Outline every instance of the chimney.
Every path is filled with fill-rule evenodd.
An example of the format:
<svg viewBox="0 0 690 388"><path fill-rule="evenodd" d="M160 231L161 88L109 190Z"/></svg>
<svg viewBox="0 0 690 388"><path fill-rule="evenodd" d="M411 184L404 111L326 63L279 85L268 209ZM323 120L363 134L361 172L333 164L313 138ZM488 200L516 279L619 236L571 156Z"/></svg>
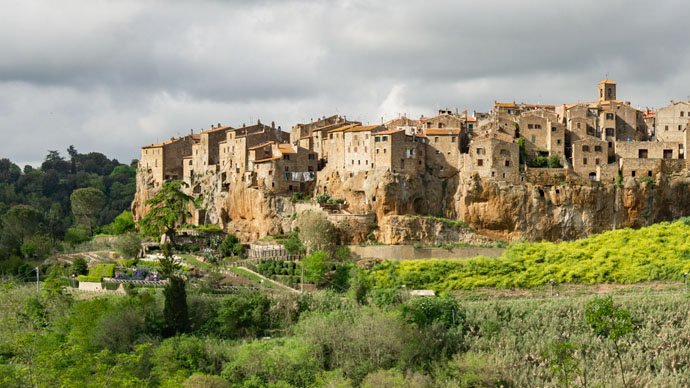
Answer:
<svg viewBox="0 0 690 388"><path fill-rule="evenodd" d="M193 135L194 131L193 133L193 129L190 129L190 135Z"/></svg>
<svg viewBox="0 0 690 388"><path fill-rule="evenodd" d="M275 128L275 123L273 120L271 123L271 127L274 128Z"/></svg>
<svg viewBox="0 0 690 388"><path fill-rule="evenodd" d="M242 125L242 128L245 128L246 126L246 125L244 122Z"/></svg>

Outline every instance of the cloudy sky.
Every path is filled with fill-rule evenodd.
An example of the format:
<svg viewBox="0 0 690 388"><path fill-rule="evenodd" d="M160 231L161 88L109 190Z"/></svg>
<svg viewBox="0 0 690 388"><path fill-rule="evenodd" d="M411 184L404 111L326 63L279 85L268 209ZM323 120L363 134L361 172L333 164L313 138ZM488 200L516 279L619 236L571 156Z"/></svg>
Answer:
<svg viewBox="0 0 690 388"><path fill-rule="evenodd" d="M296 123L336 113L371 124L406 112L409 116L430 115L440 107L487 111L495 100L555 104L596 99L596 83L607 75L618 83L618 97L640 107L668 105L670 99L690 99L690 1L579 0L575 1L483 1L243 0L192 1L116 0L0 0L0 127L4 141L0 142L0 155L20 164L40 164L49 149L63 151L72 143L80 152L97 151L126 162L138 157L140 146L209 127L213 123L235 126L260 120L287 128Z"/></svg>

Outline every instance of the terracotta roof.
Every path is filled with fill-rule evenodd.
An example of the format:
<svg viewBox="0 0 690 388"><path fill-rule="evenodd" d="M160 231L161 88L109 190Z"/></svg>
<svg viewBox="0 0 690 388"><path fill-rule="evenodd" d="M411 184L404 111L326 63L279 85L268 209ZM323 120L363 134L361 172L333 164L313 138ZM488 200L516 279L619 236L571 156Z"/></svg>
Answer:
<svg viewBox="0 0 690 388"><path fill-rule="evenodd" d="M249 147L248 150L253 150L265 147L265 146L270 145L276 142L272 141L268 141L252 147Z"/></svg>
<svg viewBox="0 0 690 388"><path fill-rule="evenodd" d="M296 154L297 152L291 144L278 144L278 150L283 154Z"/></svg>
<svg viewBox="0 0 690 388"><path fill-rule="evenodd" d="M469 115L466 119L466 121L471 122L475 122L477 121L476 117L470 116Z"/></svg>
<svg viewBox="0 0 690 388"><path fill-rule="evenodd" d="M371 131L382 126L383 125L371 125L367 126L355 126L351 128L343 130L345 131L343 132L354 132Z"/></svg>
<svg viewBox="0 0 690 388"><path fill-rule="evenodd" d="M428 135L449 135L456 134L454 135L460 134L460 129L445 129L441 128L443 129L426 129L425 132Z"/></svg>
<svg viewBox="0 0 690 388"><path fill-rule="evenodd" d="M326 126L315 128L312 129L312 133L317 131L321 131L325 130L330 131L331 129L338 128L352 124L357 125L361 125L361 123L355 122L348 122L346 123L340 122L332 124Z"/></svg>
<svg viewBox="0 0 690 388"><path fill-rule="evenodd" d="M174 143L185 139L182 137L179 138L175 138L162 142L141 147L143 149L153 148L157 148ZM195 139L199 139L198 138L194 136L201 136L197 134L196 134L191 138Z"/></svg>
<svg viewBox="0 0 690 388"><path fill-rule="evenodd" d="M388 135L396 133L402 132L405 130L403 129L393 129L385 131L375 133L376 136L381 135Z"/></svg>
<svg viewBox="0 0 690 388"><path fill-rule="evenodd" d="M359 124L346 124L339 127L328 131L330 133L343 131L356 125L361 125Z"/></svg>
<svg viewBox="0 0 690 388"><path fill-rule="evenodd" d="M219 131L223 131L233 129L232 127L228 126L225 126L221 127L215 128L208 130L200 132L203 134L211 133Z"/></svg>
<svg viewBox="0 0 690 388"><path fill-rule="evenodd" d="M280 156L274 156L267 158L256 160L255 159L254 163L260 163L275 160L281 159L283 157L279 155Z"/></svg>
<svg viewBox="0 0 690 388"><path fill-rule="evenodd" d="M616 84L615 82L608 79L606 79L602 81L597 84L611 84L615 85Z"/></svg>
<svg viewBox="0 0 690 388"><path fill-rule="evenodd" d="M518 106L514 103L505 103L495 102L494 106L495 105L497 107L502 107L506 108L510 107L514 107Z"/></svg>

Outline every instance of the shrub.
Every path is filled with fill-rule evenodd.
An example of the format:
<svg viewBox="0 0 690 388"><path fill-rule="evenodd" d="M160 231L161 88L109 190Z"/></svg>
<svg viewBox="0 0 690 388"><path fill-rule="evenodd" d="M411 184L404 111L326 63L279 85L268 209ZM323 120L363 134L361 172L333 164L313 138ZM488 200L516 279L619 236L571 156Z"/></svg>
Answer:
<svg viewBox="0 0 690 388"><path fill-rule="evenodd" d="M87 230L79 228L68 228L65 233L64 241L73 246L77 245L90 239L89 233Z"/></svg>
<svg viewBox="0 0 690 388"><path fill-rule="evenodd" d="M116 249L126 258L134 259L138 257L140 253L142 248L141 241L140 237L135 233L127 233L117 238L114 244L115 249Z"/></svg>

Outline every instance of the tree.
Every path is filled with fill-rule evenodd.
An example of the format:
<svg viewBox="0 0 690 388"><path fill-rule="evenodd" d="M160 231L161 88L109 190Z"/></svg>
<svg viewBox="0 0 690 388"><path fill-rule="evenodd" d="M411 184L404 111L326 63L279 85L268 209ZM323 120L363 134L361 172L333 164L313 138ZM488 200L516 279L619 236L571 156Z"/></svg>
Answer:
<svg viewBox="0 0 690 388"><path fill-rule="evenodd" d="M611 295L605 298L596 298L587 304L585 314L585 321L592 330L595 335L613 343L619 365L623 386L627 387L621 355L622 349L619 340L633 331L633 324L630 312L614 305Z"/></svg>
<svg viewBox="0 0 690 388"><path fill-rule="evenodd" d="M87 263L85 259L81 257L75 257L72 261L72 273L76 275L86 275L88 272L88 267Z"/></svg>
<svg viewBox="0 0 690 388"><path fill-rule="evenodd" d="M139 253L140 253L142 248L141 241L139 237L136 233L128 233L118 237L114 244L115 248L126 258L131 259L138 257Z"/></svg>
<svg viewBox="0 0 690 388"><path fill-rule="evenodd" d="M185 218L190 216L188 208L192 197L180 191L185 182L180 181L172 181L164 184L159 192L152 198L146 201L146 204L152 206L151 210L144 216L140 223L143 232L148 235L155 236L159 236L164 233L174 245L174 232L177 227L184 222Z"/></svg>
<svg viewBox="0 0 690 388"><path fill-rule="evenodd" d="M106 197L101 190L91 187L74 190L70 196L72 212L78 224L82 226L91 234L96 226L98 213L104 206Z"/></svg>
<svg viewBox="0 0 690 388"><path fill-rule="evenodd" d="M186 297L186 286L184 278L176 274L176 270L180 267L175 261L172 255L172 248L170 244L166 243L161 246L164 258L160 259L160 264L159 271L163 276L168 278L168 283L164 289L164 295L165 299L164 306L164 316L166 323L166 335L175 335L185 333L189 325L188 308Z"/></svg>
<svg viewBox="0 0 690 388"><path fill-rule="evenodd" d="M303 258L303 262L305 278L307 281L318 284L322 282L324 278L328 265L327 261L328 257L328 253L321 251L316 251L309 255Z"/></svg>
<svg viewBox="0 0 690 388"><path fill-rule="evenodd" d="M219 251L222 257L235 256L241 256L244 248L242 243L240 243L238 238L232 234L228 234L220 245L219 247Z"/></svg>
<svg viewBox="0 0 690 388"><path fill-rule="evenodd" d="M113 222L102 228L107 233L119 235L129 232L133 232L135 229L135 225L133 215L130 211L125 210L119 215L115 218Z"/></svg>
<svg viewBox="0 0 690 388"><path fill-rule="evenodd" d="M298 231L298 236L305 248L307 255L318 250L331 253L335 246L335 231L333 225L320 213L309 211L305 211L300 214L297 221Z"/></svg>
<svg viewBox="0 0 690 388"><path fill-rule="evenodd" d="M557 155L549 155L547 163L549 168L560 168L562 167L560 157Z"/></svg>
<svg viewBox="0 0 690 388"><path fill-rule="evenodd" d="M41 226L42 216L40 212L31 206L25 205L15 205L5 215L2 220L2 229L3 245L10 247L18 248L25 243L27 239L37 234Z"/></svg>

